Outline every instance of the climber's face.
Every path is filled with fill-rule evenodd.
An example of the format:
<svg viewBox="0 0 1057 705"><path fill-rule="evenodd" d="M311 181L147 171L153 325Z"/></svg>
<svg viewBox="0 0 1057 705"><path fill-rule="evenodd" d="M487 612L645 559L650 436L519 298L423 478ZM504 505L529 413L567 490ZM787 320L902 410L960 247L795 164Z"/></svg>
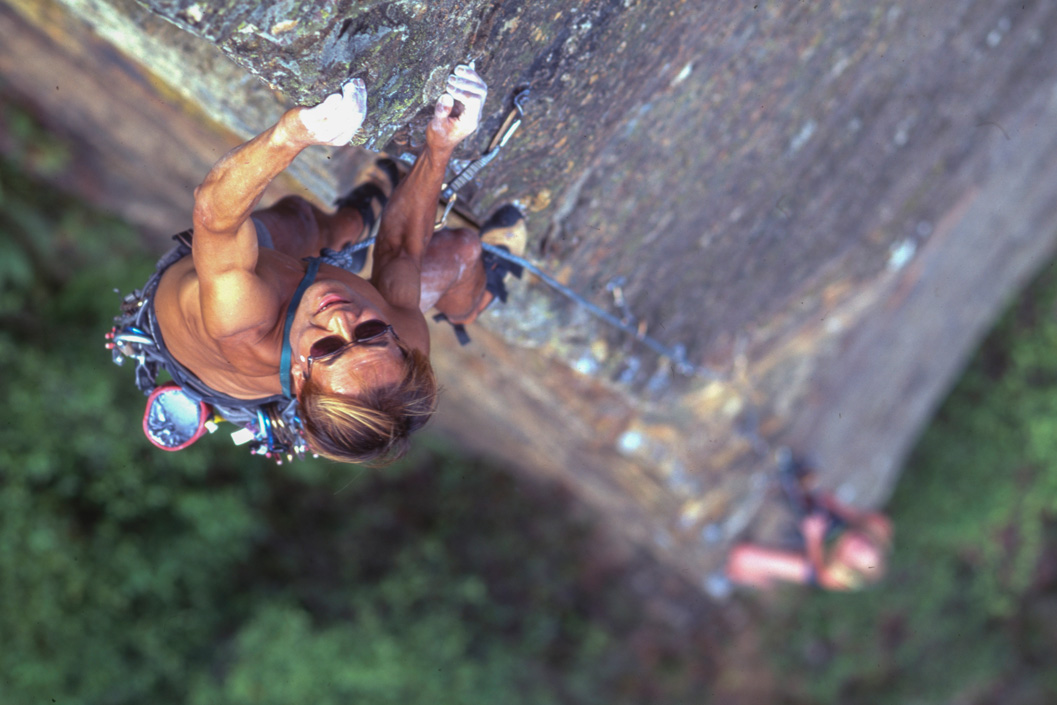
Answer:
<svg viewBox="0 0 1057 705"><path fill-rule="evenodd" d="M310 378L321 391L344 396L357 396L368 389L399 384L406 371L406 345L402 345L389 308L377 293L365 291L363 286L350 284L344 277L319 279L306 289L290 331L292 383L297 394Z"/></svg>

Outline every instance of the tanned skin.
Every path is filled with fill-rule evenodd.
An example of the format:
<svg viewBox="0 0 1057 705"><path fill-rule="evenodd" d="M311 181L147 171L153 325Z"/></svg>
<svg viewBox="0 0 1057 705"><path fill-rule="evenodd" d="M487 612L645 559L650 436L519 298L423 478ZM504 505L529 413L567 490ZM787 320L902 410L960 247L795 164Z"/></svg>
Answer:
<svg viewBox="0 0 1057 705"><path fill-rule="evenodd" d="M193 254L173 265L161 279L154 303L165 343L174 356L209 386L240 399L254 399L281 393L279 371L283 326L291 298L307 267L301 258L316 255L325 247L337 249L364 236L362 218L354 208L326 214L298 197L288 197L269 209L254 212L266 187L308 146L347 144L363 122L367 92L361 80L353 80L315 108L297 107L285 113L275 125L221 158L195 192ZM351 340L357 324L377 318L391 325L403 343L429 354L429 333L423 313L434 306L455 322L471 322L489 301L477 234L467 230L443 230L434 234L433 222L448 163L456 146L477 129L488 88L472 68L460 65L450 77L427 130L425 148L408 174L392 194L381 219L370 281L339 268L323 265L296 312L290 334L293 356L291 380L295 394L300 391L313 343L332 335ZM352 347L332 362L312 367L312 378L334 393L354 395L369 387L396 381L403 374L403 353L388 335L376 344ZM276 249L259 248L253 215L270 231Z"/></svg>
<svg viewBox="0 0 1057 705"><path fill-rule="evenodd" d="M770 548L749 543L741 543L732 547L726 566L727 575L733 583L759 588L770 588L781 582L807 584L814 578L820 588L838 591L853 589L856 585L848 581L848 571L878 579L884 574L887 551L892 539L893 529L890 520L880 513L857 510L839 502L831 495L820 493L816 498L830 513L843 519L849 527L834 543L827 556L825 542L829 521L822 512L815 512L801 519L800 528L806 546L803 553Z"/></svg>

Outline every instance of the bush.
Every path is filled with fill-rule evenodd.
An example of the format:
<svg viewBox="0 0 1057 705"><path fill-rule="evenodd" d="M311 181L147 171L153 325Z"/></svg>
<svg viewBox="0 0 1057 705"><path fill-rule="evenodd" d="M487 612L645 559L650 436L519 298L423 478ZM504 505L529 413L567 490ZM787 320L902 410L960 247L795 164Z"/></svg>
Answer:
<svg viewBox="0 0 1057 705"><path fill-rule="evenodd" d="M1001 320L920 440L889 506L896 529L896 547L888 581L874 592L858 595L811 595L789 601L786 619L772 630L772 643L785 675L797 683L800 696L810 702L947 703L960 692L985 691L1011 678L1032 679L1052 699L1057 697L1057 683L1033 667L1033 646L1024 640L1017 614L1041 596L1034 580L1057 507L1057 269L1049 267Z"/></svg>
<svg viewBox="0 0 1057 705"><path fill-rule="evenodd" d="M634 656L620 647L619 632L599 613L604 602L580 587L584 528L562 516L556 495L529 491L511 478L437 445L423 444L405 464L380 472L310 461L277 467L219 438L208 437L180 453L161 453L139 431L144 400L132 381L132 370L111 365L102 339L124 293L142 284L153 267L132 229L45 189L3 163L0 173L0 365L5 403L0 418L0 702L81 704L196 703L635 702L636 684L627 682Z"/></svg>

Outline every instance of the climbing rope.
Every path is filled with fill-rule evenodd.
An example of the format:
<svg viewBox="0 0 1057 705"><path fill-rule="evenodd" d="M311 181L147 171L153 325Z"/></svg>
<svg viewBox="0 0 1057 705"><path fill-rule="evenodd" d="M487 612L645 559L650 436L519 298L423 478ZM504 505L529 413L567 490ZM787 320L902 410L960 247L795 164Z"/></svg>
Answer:
<svg viewBox="0 0 1057 705"><path fill-rule="evenodd" d="M629 322L630 316L626 310L625 320L615 316L558 281L529 260L511 253L506 249L482 242L482 248L493 256L516 265L532 273L554 290L566 297L593 316L633 338L672 363L676 372L685 376L716 380L721 378L717 372L706 367L694 364L688 359L685 345L667 345ZM512 101L513 106L504 119L485 152L481 156L467 164L449 183L443 186L440 198L446 206L434 225L434 229L439 230L444 227L459 198L459 191L471 181L481 170L495 159L503 147L507 144L523 122L525 103L530 95L530 88L524 88L515 94ZM352 258L374 244L376 237L371 237L346 247L331 256Z"/></svg>
<svg viewBox="0 0 1057 705"><path fill-rule="evenodd" d="M597 319L629 336L671 362L675 371L684 376L725 382L741 394L745 407L739 419L733 426L732 433L748 443L752 452L760 459L774 465L777 475L775 479L796 511L805 512L811 503L800 486L796 470L802 466L788 446L773 444L762 436L760 422L760 409L753 399L752 389L733 375L724 375L708 367L690 362L684 345L669 345L646 333L644 327L634 325L634 319L621 291L622 282L611 281L607 288L613 295L617 306L623 309L623 318L614 315L563 284L524 257L512 254L505 248L482 242L482 250L530 272L552 289L565 297ZM435 231L443 228L459 197L458 192L465 186L486 166L491 163L521 125L524 118L524 104L530 94L527 88L515 94L512 110L508 113L485 153L465 166L452 181L444 186L440 197L445 204L444 211L435 224ZM373 238L353 246L357 251L368 248L374 242ZM726 526L724 533L733 533L738 530L733 526Z"/></svg>
<svg viewBox="0 0 1057 705"><path fill-rule="evenodd" d="M721 374L707 367L693 364L687 357L686 348L681 345L670 346L664 343L613 315L555 279L529 260L511 253L504 248L481 242L482 249L497 257L522 267L536 276L554 290L563 295L594 316L645 345L658 354L672 362L677 372L686 376L697 376L711 381L721 379ZM376 238L370 238L344 248L342 254L354 254L370 247L374 244Z"/></svg>
<svg viewBox="0 0 1057 705"><path fill-rule="evenodd" d="M794 456L788 447L771 443L762 436L760 425L760 410L753 400L752 389L731 375L724 375L711 368L690 362L684 345L669 345L646 333L644 327L636 325L621 291L622 282L614 280L607 288L614 296L617 306L623 309L623 318L613 314L557 280L528 259L511 253L505 248L482 242L482 249L493 256L530 272L549 287L597 319L629 336L672 363L674 370L679 374L711 381L723 381L738 391L744 399L745 408L738 422L734 425L733 434L747 442L755 456L776 466L778 484L788 482L789 469L794 466ZM524 117L524 105L530 94L527 88L518 92L513 99L513 108L507 115L484 153L469 163L442 189L441 199L444 203L443 213L435 223L435 230L443 229L459 198L459 191L465 186L486 166L492 162L522 124ZM350 254L366 250L376 241L373 237L345 248ZM727 525L723 533L734 533L739 529Z"/></svg>
<svg viewBox="0 0 1057 705"><path fill-rule="evenodd" d="M686 376L697 376L711 380L720 379L720 374L706 367L695 365L688 360L685 347L681 345L670 346L658 340L601 308L573 290L562 284L525 258L514 255L502 248L486 243L482 243L482 249L498 257L516 264L531 272L553 289L565 296L582 308L601 320L633 337L660 355L672 361L677 372Z"/></svg>

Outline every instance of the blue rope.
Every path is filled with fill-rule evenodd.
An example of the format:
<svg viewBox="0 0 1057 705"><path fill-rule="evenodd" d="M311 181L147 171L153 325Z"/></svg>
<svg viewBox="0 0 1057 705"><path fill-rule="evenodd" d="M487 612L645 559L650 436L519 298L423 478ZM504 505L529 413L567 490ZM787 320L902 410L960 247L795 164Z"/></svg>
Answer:
<svg viewBox="0 0 1057 705"><path fill-rule="evenodd" d="M531 262L522 257L513 254L503 248L482 242L482 249L500 258L520 266L537 276L550 287L568 298L591 314L632 337L663 357L670 359L679 373L688 376L697 376L712 380L720 379L720 375L715 371L706 367L692 364L687 358L685 349L681 346L669 346L649 335L642 333L635 327L623 321L559 282ZM374 244L375 238L370 238L342 249L354 253L366 249Z"/></svg>

